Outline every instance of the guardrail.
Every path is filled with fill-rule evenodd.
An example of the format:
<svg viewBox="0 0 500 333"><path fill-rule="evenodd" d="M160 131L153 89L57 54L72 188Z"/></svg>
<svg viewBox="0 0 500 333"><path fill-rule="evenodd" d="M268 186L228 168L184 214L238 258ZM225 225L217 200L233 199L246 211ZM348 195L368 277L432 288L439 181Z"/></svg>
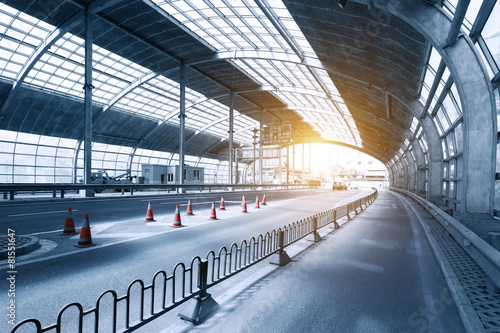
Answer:
<svg viewBox="0 0 500 333"><path fill-rule="evenodd" d="M64 306L58 314L56 323L43 328L38 319L27 319L17 324L10 333L15 333L20 329L38 333L53 331L59 332L66 331L76 332L91 331L98 332L102 330L114 332L132 332L186 302L194 302L194 311L190 311L188 315L179 314L180 317L198 324L218 305L207 292L208 289L261 261L274 255L279 257L271 262L284 267L286 261L279 260L286 256L285 247L313 234L315 242L320 240L317 230L330 224L335 229L339 228L337 220L346 216L350 220L350 214L358 214L376 199L378 193L376 189L371 194L342 206L316 214L252 238L248 241L244 240L239 244L234 243L228 248L223 246L218 252L210 251L203 260L200 256L194 257L188 267L183 263L176 264L170 277L164 270L158 271L153 277L151 284L147 285L140 279L135 280L129 284L126 295L119 297L114 290L107 290L98 297L95 307L85 311L80 303L71 303ZM73 313L76 310L78 317L69 324L63 323L63 318L68 316L67 312ZM103 305L108 298L108 311L104 312ZM139 288L139 297L132 292ZM197 311L205 312L193 315ZM120 316L122 323L117 323Z"/></svg>
<svg viewBox="0 0 500 333"><path fill-rule="evenodd" d="M126 191L133 195L134 191L145 190L162 190L169 191L182 189L191 190L200 190L198 191L217 189L227 189L229 188L233 190L240 189L279 189L302 188L310 188L309 184L265 184L261 185L253 184L180 184L71 184L66 184L62 183L58 184L45 184L20 183L16 184L0 184L0 192L3 192L3 199L6 200L8 199L13 200L17 192L52 191L54 199L57 195L57 192L60 192L60 197L64 198L66 191L72 191L87 190L94 191L99 193L107 189L120 191L123 193Z"/></svg>
<svg viewBox="0 0 500 333"><path fill-rule="evenodd" d="M412 199L419 204L425 209L452 235L456 242L462 246L462 247L484 271L495 285L500 289L500 252L494 248L472 231L458 221L430 202L415 194L405 190L394 188L389 189Z"/></svg>

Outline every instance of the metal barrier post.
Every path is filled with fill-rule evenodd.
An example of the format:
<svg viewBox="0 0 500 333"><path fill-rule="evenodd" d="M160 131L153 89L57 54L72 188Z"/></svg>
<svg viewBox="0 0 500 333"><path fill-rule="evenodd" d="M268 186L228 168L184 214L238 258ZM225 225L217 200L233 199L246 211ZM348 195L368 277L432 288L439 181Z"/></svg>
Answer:
<svg viewBox="0 0 500 333"><path fill-rule="evenodd" d="M349 214L350 212L350 206L351 205L347 204L347 215L346 213L347 217L347 221L351 221L352 219Z"/></svg>
<svg viewBox="0 0 500 333"><path fill-rule="evenodd" d="M198 288L200 289L199 294L187 302L183 312L189 314L184 314L179 312L179 317L185 320L192 322L197 325L207 318L210 314L218 309L219 305L212 297L207 291L208 281L208 260L200 260L199 271Z"/></svg>
<svg viewBox="0 0 500 333"><path fill-rule="evenodd" d="M318 234L317 229L317 222L318 218L315 216L313 219L313 229L311 237L310 236L308 240L316 243L322 240L321 236Z"/></svg>
<svg viewBox="0 0 500 333"><path fill-rule="evenodd" d="M65 190L63 188L61 191L61 198L64 198L65 194Z"/></svg>
<svg viewBox="0 0 500 333"><path fill-rule="evenodd" d="M13 190L11 190L10 193L10 200L14 200L15 191Z"/></svg>
<svg viewBox="0 0 500 333"><path fill-rule="evenodd" d="M7 200L8 196L8 192L6 191L4 191L3 194L3 199L6 200Z"/></svg>
<svg viewBox="0 0 500 333"><path fill-rule="evenodd" d="M55 190L53 190L53 196L51 197L56 198L57 196L57 191Z"/></svg>
<svg viewBox="0 0 500 333"><path fill-rule="evenodd" d="M333 216L333 220L334 226L330 228L335 229L339 229L340 227L337 221L337 209L334 209Z"/></svg>
<svg viewBox="0 0 500 333"><path fill-rule="evenodd" d="M275 264L280 266L284 266L290 262L291 262L291 258L288 255L284 249L284 231L280 230L278 235L279 239L278 241L279 243L279 248L278 253L275 254L272 258L270 264Z"/></svg>

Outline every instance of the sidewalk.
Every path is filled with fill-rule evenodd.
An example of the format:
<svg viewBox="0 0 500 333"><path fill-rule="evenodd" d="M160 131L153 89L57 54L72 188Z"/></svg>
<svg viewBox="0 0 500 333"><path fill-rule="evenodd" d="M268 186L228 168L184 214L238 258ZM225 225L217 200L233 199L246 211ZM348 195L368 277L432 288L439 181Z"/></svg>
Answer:
<svg viewBox="0 0 500 333"><path fill-rule="evenodd" d="M452 296L423 230L413 213L409 213L400 199L390 192L380 191L377 200L363 212L334 232L326 228L320 233L325 240L306 248L306 240L294 246L305 249L299 253L291 248L287 250L293 261L286 266L263 265L260 271L261 278L239 282L245 286L241 292L215 287L209 291L221 307L214 315L198 326L180 320L162 332L355 332L465 332L464 328Z"/></svg>

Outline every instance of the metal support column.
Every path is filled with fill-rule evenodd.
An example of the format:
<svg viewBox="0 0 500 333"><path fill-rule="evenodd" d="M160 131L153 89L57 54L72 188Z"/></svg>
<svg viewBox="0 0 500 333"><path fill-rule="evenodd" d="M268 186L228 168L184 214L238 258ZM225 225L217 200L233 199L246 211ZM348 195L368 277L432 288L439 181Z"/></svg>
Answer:
<svg viewBox="0 0 500 333"><path fill-rule="evenodd" d="M311 143L309 142L308 160L308 170L309 180L311 180Z"/></svg>
<svg viewBox="0 0 500 333"><path fill-rule="evenodd" d="M278 181L279 185L282 185L282 146L279 146L278 149L279 162L278 169L279 178Z"/></svg>
<svg viewBox="0 0 500 333"><path fill-rule="evenodd" d="M295 146L295 131L294 129L292 136L292 145L293 143L292 150L292 182L294 185L295 181Z"/></svg>
<svg viewBox="0 0 500 333"><path fill-rule="evenodd" d="M263 152L262 139L261 141L263 130L263 113L264 111L261 107L259 118L260 131L259 146L259 184L262 185L263 183Z"/></svg>
<svg viewBox="0 0 500 333"><path fill-rule="evenodd" d="M229 132L228 130L229 136L229 163L228 182L229 184L233 184L233 134L234 116L233 103L234 93L231 89L230 96L229 117Z"/></svg>
<svg viewBox="0 0 500 333"><path fill-rule="evenodd" d="M181 63L180 68L180 101L179 112L180 126L179 149L179 184L184 184L184 154L185 132L185 89L186 85L185 80L186 82L185 75L185 65ZM181 188L181 193L185 191ZM177 191L179 192L179 188Z"/></svg>
<svg viewBox="0 0 500 333"><path fill-rule="evenodd" d="M305 143L302 143L302 168L301 183L304 184L305 176Z"/></svg>
<svg viewBox="0 0 500 333"><path fill-rule="evenodd" d="M83 174L84 184L91 184L92 182L91 178L92 168L92 91L93 87L92 82L92 48L93 40L92 27L93 15L90 11L87 5L84 12L85 14L85 65L84 74L85 78L84 87L84 120L85 124L84 131L84 172ZM86 189L81 193L86 197L90 197L94 196L94 191L91 189Z"/></svg>
<svg viewBox="0 0 500 333"><path fill-rule="evenodd" d="M290 145L287 145L286 150L286 184L288 189L289 181L289 176L290 170L289 166L290 162L289 155L290 148L289 150Z"/></svg>
<svg viewBox="0 0 500 333"><path fill-rule="evenodd" d="M252 184L256 184L256 177L255 177L257 169L256 168L256 152L257 138L258 138L256 134L257 134L258 131L255 127L253 130L253 169L253 180Z"/></svg>

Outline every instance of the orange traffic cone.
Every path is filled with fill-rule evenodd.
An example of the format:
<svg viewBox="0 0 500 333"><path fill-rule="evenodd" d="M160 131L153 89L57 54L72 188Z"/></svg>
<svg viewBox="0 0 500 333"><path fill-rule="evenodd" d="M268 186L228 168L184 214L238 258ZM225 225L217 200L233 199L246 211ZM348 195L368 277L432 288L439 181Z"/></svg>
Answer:
<svg viewBox="0 0 500 333"><path fill-rule="evenodd" d="M243 213L247 213L247 209L246 200L244 196L243 196L242 211Z"/></svg>
<svg viewBox="0 0 500 333"><path fill-rule="evenodd" d="M215 207L215 203L213 200L212 204L211 211L210 219L215 220L217 220Z"/></svg>
<svg viewBox="0 0 500 333"><path fill-rule="evenodd" d="M191 202L191 198L189 198L188 203L186 214L187 215L194 215L192 206Z"/></svg>
<svg viewBox="0 0 500 333"><path fill-rule="evenodd" d="M220 208L218 209L222 210L225 210L225 205L224 198L222 195L221 199Z"/></svg>
<svg viewBox="0 0 500 333"><path fill-rule="evenodd" d="M97 245L94 243L92 243L91 232L89 223L89 219L87 214L84 215L84 220L79 239L78 244L74 246L77 247L87 247Z"/></svg>
<svg viewBox="0 0 500 333"><path fill-rule="evenodd" d="M72 210L69 206L67 216L65 220L64 230L63 231L62 235L68 235L75 234L76 232L74 222L74 220L72 216Z"/></svg>
<svg viewBox="0 0 500 333"><path fill-rule="evenodd" d="M255 208L260 208L258 194L256 197Z"/></svg>
<svg viewBox="0 0 500 333"><path fill-rule="evenodd" d="M261 204L262 205L267 205L266 200L266 196L264 192L263 198Z"/></svg>
<svg viewBox="0 0 500 333"><path fill-rule="evenodd" d="M148 222L152 222L156 221L153 216L153 212L151 208L151 201L149 201L148 206L146 217L145 221Z"/></svg>
<svg viewBox="0 0 500 333"><path fill-rule="evenodd" d="M176 208L174 217L174 221L172 227L182 227L180 214L179 211L179 205L176 205Z"/></svg>

